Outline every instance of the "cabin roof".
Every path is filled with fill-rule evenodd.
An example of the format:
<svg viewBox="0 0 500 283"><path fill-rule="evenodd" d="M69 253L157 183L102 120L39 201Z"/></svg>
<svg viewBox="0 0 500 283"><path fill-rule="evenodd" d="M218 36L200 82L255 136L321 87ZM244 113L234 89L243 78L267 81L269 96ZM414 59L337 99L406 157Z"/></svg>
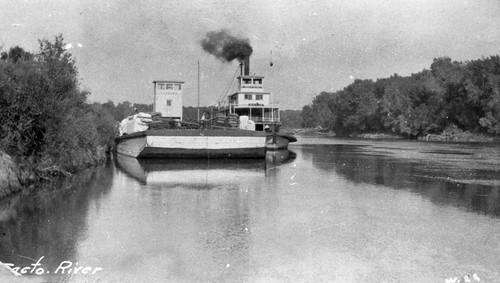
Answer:
<svg viewBox="0 0 500 283"><path fill-rule="evenodd" d="M167 80L154 80L153 83L183 83L181 84L185 83L183 81Z"/></svg>
<svg viewBox="0 0 500 283"><path fill-rule="evenodd" d="M249 75L245 75L243 76L239 76L237 77L238 79L243 78L251 78L258 79L262 79L265 77L261 76Z"/></svg>
<svg viewBox="0 0 500 283"><path fill-rule="evenodd" d="M269 92L254 92L250 91L246 92L242 91L238 91L238 92L233 93L229 96L232 96L238 94L259 94L257 95L264 94L272 94Z"/></svg>

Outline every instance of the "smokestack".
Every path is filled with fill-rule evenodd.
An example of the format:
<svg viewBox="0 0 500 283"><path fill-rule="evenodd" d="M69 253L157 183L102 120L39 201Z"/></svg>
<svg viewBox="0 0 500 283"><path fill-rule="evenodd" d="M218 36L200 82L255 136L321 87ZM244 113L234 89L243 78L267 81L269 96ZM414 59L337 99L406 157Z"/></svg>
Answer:
<svg viewBox="0 0 500 283"><path fill-rule="evenodd" d="M250 55L246 55L244 61L244 75L246 76L250 75Z"/></svg>

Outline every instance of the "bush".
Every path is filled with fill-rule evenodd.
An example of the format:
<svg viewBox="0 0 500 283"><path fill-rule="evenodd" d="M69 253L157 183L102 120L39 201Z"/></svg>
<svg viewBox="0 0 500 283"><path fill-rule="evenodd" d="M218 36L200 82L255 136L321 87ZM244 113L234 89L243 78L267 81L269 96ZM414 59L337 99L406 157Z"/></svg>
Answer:
<svg viewBox="0 0 500 283"><path fill-rule="evenodd" d="M0 63L0 106L2 110L0 114L1 126L0 147L12 155L28 159L41 171L46 171L48 167L62 171L74 171L84 166L95 163L102 158L103 149L112 145L112 137L114 137L116 126L110 114L105 113L102 109L96 109L86 103L88 92L80 90L74 61L64 48L63 38L59 34L52 43L47 40L40 40L40 50L37 54L33 55L16 46L7 53L2 53Z"/></svg>

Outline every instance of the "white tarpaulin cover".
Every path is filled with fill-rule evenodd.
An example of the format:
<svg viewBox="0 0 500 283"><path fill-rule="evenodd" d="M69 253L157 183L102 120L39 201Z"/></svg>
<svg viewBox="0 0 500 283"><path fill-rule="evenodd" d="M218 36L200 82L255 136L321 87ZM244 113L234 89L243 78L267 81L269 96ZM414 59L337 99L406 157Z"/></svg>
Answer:
<svg viewBox="0 0 500 283"><path fill-rule="evenodd" d="M148 123L152 122L151 116L150 114L139 112L141 113L135 114L137 115L130 116L121 121L119 129L119 132L120 136L124 134L129 134L137 132L144 131L148 129Z"/></svg>

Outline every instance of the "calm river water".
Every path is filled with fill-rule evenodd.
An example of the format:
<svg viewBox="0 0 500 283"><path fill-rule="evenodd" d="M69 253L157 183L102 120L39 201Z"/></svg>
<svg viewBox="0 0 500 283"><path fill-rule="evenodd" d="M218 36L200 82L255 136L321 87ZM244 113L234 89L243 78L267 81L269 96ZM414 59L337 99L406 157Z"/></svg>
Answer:
<svg viewBox="0 0 500 283"><path fill-rule="evenodd" d="M426 143L422 142L349 140L301 137L288 151L269 153L266 160L179 160L171 162L143 161L118 156L100 168L89 170L46 188L16 196L0 204L0 260L25 275L14 278L4 267L0 274L1 282L97 282L442 282L455 277L462 281L467 274L472 282L500 282L500 149L498 145Z"/></svg>

